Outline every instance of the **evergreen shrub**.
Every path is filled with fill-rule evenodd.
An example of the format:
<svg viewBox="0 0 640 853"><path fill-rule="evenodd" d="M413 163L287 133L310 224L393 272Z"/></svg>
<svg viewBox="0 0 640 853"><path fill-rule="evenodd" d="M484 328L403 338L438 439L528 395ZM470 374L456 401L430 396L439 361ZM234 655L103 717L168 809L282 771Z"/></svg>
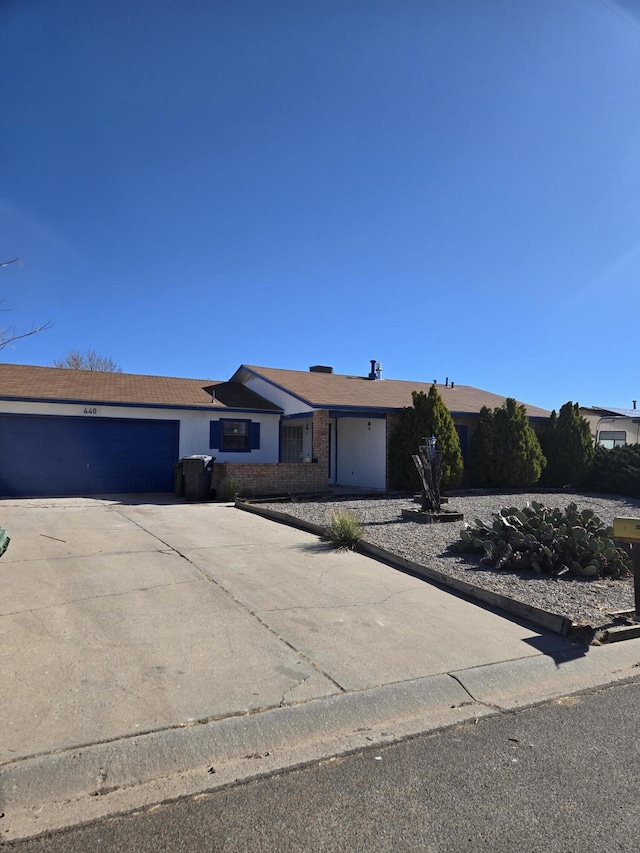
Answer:
<svg viewBox="0 0 640 853"><path fill-rule="evenodd" d="M595 491L640 498L640 445L636 444L606 449L599 446L595 448L594 458L589 485L591 489Z"/></svg>
<svg viewBox="0 0 640 853"><path fill-rule="evenodd" d="M540 442L547 464L541 476L541 484L547 487L558 488L569 486L577 487L584 486L591 475L594 457L594 446L588 421L580 414L579 405L570 401L562 406L558 415L553 411L541 435Z"/></svg>
<svg viewBox="0 0 640 853"><path fill-rule="evenodd" d="M442 451L442 473L441 490L453 489L459 482L463 471L462 456L458 434L450 413L437 389L436 385L432 385L428 394L421 392L412 392L413 406L400 410L397 426L389 438L389 477L391 488L417 491L423 487L412 458L426 438L433 436L437 438L436 451Z"/></svg>
<svg viewBox="0 0 640 853"><path fill-rule="evenodd" d="M525 407L513 398L507 398L501 407L496 407L492 412L485 407L481 410L480 419L470 443L470 451L472 459L470 466L472 485L487 487L522 488L536 483L546 463L538 438L529 423Z"/></svg>

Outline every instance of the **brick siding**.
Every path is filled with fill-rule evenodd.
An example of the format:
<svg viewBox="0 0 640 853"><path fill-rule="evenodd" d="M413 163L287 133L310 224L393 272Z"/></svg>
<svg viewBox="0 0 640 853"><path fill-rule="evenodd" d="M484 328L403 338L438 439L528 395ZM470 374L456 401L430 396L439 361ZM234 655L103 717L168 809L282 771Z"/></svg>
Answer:
<svg viewBox="0 0 640 853"><path fill-rule="evenodd" d="M236 493L242 496L263 496L297 494L323 492L327 490L327 470L325 465L319 463L214 463L211 484L221 498L225 481L235 482Z"/></svg>

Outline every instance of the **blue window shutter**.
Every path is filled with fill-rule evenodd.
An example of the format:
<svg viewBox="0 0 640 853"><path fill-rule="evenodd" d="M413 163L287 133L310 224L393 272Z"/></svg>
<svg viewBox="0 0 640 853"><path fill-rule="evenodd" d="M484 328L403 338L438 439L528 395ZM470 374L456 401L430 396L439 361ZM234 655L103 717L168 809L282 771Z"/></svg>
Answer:
<svg viewBox="0 0 640 853"><path fill-rule="evenodd" d="M221 425L219 421L211 421L210 424L210 444L209 442L210 449L220 449L221 441Z"/></svg>
<svg viewBox="0 0 640 853"><path fill-rule="evenodd" d="M260 448L260 426L261 426L259 422L250 422L250 449L252 450Z"/></svg>

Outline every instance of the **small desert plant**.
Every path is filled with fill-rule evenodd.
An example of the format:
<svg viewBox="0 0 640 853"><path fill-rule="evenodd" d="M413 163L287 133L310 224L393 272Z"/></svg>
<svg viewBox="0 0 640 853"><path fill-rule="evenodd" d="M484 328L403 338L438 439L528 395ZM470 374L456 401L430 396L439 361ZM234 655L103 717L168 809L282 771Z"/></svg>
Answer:
<svg viewBox="0 0 640 853"><path fill-rule="evenodd" d="M328 524L325 529L325 538L331 542L339 550L356 550L358 545L364 534L364 529L358 518L350 512L342 511L336 511L331 516Z"/></svg>
<svg viewBox="0 0 640 853"><path fill-rule="evenodd" d="M237 485L235 481L231 479L224 479L220 485L220 501L227 502L234 501L237 493Z"/></svg>

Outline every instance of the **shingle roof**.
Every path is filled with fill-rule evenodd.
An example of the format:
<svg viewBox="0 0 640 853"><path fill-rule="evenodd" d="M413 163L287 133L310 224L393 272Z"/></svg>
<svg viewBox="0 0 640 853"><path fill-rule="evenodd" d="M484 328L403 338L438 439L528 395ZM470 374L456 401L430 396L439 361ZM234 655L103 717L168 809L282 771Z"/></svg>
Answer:
<svg viewBox="0 0 640 853"><path fill-rule="evenodd" d="M640 418L640 410L636 409L631 409L612 407L603 407L594 406L590 407L581 407L581 409L590 411L594 413L601 413L614 415L631 419Z"/></svg>
<svg viewBox="0 0 640 853"><path fill-rule="evenodd" d="M305 372L247 365L242 365L235 376L246 370L262 377L287 391L312 406L326 408L349 408L394 409L412 406L412 391L421 391L428 393L432 383L424 383L393 379L373 380L366 377L317 372ZM502 406L506 398L502 396L469 386L455 384L454 387L438 384L437 388L450 412L457 415L477 414L483 406L493 408ZM547 410L524 403L529 417L548 418L551 413Z"/></svg>
<svg viewBox="0 0 640 853"><path fill-rule="evenodd" d="M21 365L0 364L0 399L13 399L47 401L70 401L150 406L221 408L244 409L279 412L279 408L244 386L228 382L120 373L112 373ZM215 403L212 403L212 390L215 390Z"/></svg>

